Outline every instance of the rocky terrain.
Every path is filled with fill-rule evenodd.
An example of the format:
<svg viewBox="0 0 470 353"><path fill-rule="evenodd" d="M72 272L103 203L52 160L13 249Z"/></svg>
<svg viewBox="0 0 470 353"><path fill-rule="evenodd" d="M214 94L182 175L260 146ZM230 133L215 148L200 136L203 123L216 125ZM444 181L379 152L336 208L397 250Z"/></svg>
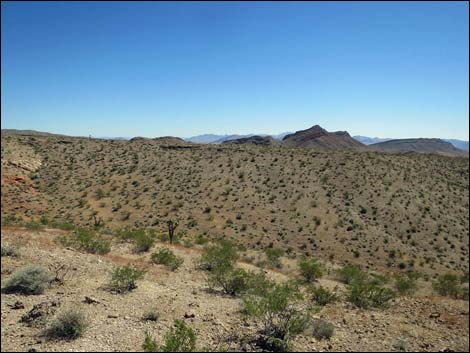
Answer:
<svg viewBox="0 0 470 353"><path fill-rule="evenodd" d="M328 337L320 337L310 324L292 338L291 349L301 351L463 351L468 350L469 158L422 154L392 154L369 150L326 148L335 139L349 141L349 134L325 133L318 127L307 133L323 146L305 148L247 143L208 145L195 144L173 137L112 140L58 136L3 135L1 143L2 182L2 289L17 271L31 265L38 265L51 270L68 268L64 281L53 282L39 295L23 295L2 291L2 351L120 351L141 351L146 332L161 341L176 319L182 319L195 331L199 350L264 351L257 338L262 322L242 313L243 296L228 294L209 285L208 274L197 265L208 244L217 244L220 239L232 241L239 251L238 268L265 274L276 283L298 282L302 275L301 259L318 259L322 272L312 285L336 292L339 299L315 308L312 319L328 321ZM399 288L395 279L414 274L417 287L412 292L390 295L385 306L365 308L350 298L352 285L338 279L337 271L353 263L373 277L373 289L384 295ZM62 311L76 307L86 314L88 326L83 335L73 340L50 340L43 331ZM126 264L145 271L145 275L129 294L117 294L107 290L112 270ZM63 236L72 237L85 226L110 243L110 247L100 255L95 249L100 244L88 239L91 250L85 251L61 240ZM152 232L158 240L143 252L136 252L131 241L121 236L130 230ZM163 248L169 249L184 262L174 271L152 262L152 253ZM463 283L457 294L448 295L434 286L448 274ZM170 220L178 220L176 232L179 241L170 245L166 236ZM301 305L311 305L311 285L302 282L299 291L304 294ZM158 310L158 321L143 320L143 316L152 307ZM294 142L303 144L298 133Z"/></svg>
<svg viewBox="0 0 470 353"><path fill-rule="evenodd" d="M196 265L202 248L196 245L190 248L158 242L153 250L163 247L170 248L185 261L177 271L169 271L163 266L152 264L149 260L149 254L135 254L129 244L114 240L110 254L103 255L88 254L58 245L55 240L68 232L53 229L35 230L13 227L2 227L2 245L14 245L18 251L15 257L2 257L2 288L11 273L31 263L53 269L65 264L70 270L63 283L52 286L42 294L29 296L13 294L1 294L2 329L1 351L141 351L146 331L157 337L163 337L175 318L183 319L197 334L199 347L214 351L220 349L232 351L259 351L252 341L259 324L240 314L240 299L208 289L204 273ZM328 319L334 326L334 335L328 340L313 338L310 329L295 337L292 349L299 351L462 351L468 350L468 302L431 295L428 282L420 282L420 290L412 297L406 296L395 299L386 309L359 309L342 301L324 306L314 317ZM79 339L60 341L47 339L43 334L45 326L59 313L72 307L86 312L89 327ZM147 271L135 290L126 294L113 294L105 289L113 267L131 264ZM264 270L270 278L280 282L298 276L294 261L284 258L282 270ZM318 280L317 285L344 291L344 286L328 274ZM157 308L160 318L156 321L143 320L144 314L151 308ZM20 322L23 316L27 316L35 305L42 309L28 322ZM241 261L238 266L247 269L256 269L250 264Z"/></svg>

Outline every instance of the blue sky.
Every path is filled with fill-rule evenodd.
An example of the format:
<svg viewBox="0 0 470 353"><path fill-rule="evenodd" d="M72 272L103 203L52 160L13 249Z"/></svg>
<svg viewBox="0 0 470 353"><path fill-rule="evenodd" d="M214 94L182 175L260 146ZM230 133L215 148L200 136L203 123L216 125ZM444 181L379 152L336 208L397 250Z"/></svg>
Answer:
<svg viewBox="0 0 470 353"><path fill-rule="evenodd" d="M301 3L285 2L241 3L225 2L211 3L199 2L183 3L121 2L115 3L1 2L1 116L2 128L32 129L75 135L114 136L189 136L206 133L277 133L302 129L318 124L331 131L346 130L353 135L388 137L435 137L469 139L469 6L467 2L391 3Z"/></svg>

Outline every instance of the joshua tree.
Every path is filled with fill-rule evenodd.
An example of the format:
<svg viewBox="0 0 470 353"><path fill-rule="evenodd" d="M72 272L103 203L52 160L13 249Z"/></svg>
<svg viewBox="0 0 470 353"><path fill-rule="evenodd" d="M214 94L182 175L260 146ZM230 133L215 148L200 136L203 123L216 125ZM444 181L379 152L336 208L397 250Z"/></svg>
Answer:
<svg viewBox="0 0 470 353"><path fill-rule="evenodd" d="M171 219L167 221L169 237L170 241L170 243L173 243L174 235L175 230L178 225L178 221L175 219Z"/></svg>

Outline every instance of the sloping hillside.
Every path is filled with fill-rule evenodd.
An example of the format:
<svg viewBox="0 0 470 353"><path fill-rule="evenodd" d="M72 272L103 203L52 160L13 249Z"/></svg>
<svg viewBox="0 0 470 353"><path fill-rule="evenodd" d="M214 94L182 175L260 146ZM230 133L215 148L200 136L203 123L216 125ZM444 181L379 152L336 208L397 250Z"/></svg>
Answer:
<svg viewBox="0 0 470 353"><path fill-rule="evenodd" d="M261 249L271 246L281 247L291 253L314 255L321 258L356 262L373 268L412 269L433 274L449 270L462 271L468 268L469 159L424 154L398 155L370 152L324 151L243 145L163 145L153 140L128 142L72 138L5 136L2 140L2 222L11 222L16 218L38 222L42 217L47 221L68 222L83 226L97 224L111 231L125 227L165 230L167 218L180 219L179 231L193 238L203 233L211 238L222 237L233 240L247 248ZM34 165L33 169L23 169L25 165Z"/></svg>

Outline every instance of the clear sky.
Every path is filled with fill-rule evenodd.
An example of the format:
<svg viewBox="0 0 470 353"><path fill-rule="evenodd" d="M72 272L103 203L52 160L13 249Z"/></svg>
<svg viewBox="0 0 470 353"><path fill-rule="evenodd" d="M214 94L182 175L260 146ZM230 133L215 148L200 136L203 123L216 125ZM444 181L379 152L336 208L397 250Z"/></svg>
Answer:
<svg viewBox="0 0 470 353"><path fill-rule="evenodd" d="M155 2L79 3L1 2L1 128L31 129L75 135L112 136L189 136L206 133L278 133L303 129L318 123L329 131L346 130L353 135L388 137L432 137L469 139L469 6L467 2L323 3L264 2L260 3L210 2L173 3Z"/></svg>

